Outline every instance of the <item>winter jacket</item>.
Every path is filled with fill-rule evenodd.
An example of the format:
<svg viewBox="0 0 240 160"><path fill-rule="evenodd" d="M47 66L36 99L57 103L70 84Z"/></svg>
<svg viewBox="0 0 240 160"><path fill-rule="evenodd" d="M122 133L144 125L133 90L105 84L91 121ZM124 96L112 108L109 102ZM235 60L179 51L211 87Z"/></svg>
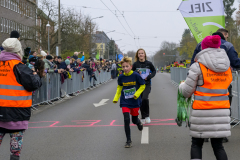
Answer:
<svg viewBox="0 0 240 160"><path fill-rule="evenodd" d="M224 109L202 110L194 110L193 108L191 115L190 122L191 120L190 133L191 136L197 138L219 138L228 137L231 135L230 126L230 109ZM190 97L195 91L197 86L203 86L203 76L199 64L200 63L212 71L219 73L226 72L230 66L230 62L228 57L224 49L217 49L209 48L204 50L197 54L194 60L195 61L190 68L186 81L179 86L179 90L186 98Z"/></svg>
<svg viewBox="0 0 240 160"><path fill-rule="evenodd" d="M73 55L72 58L74 58L76 61L78 58L78 56L77 55Z"/></svg>
<svg viewBox="0 0 240 160"><path fill-rule="evenodd" d="M79 59L77 55L73 55L72 58L76 59L75 60ZM84 54L81 59L80 57L81 62L83 62L85 58Z"/></svg>
<svg viewBox="0 0 240 160"><path fill-rule="evenodd" d="M88 72L88 76L89 74L91 76L93 73L92 69L90 67L87 63L82 64L82 67L87 69L85 70Z"/></svg>
<svg viewBox="0 0 240 160"><path fill-rule="evenodd" d="M145 62L142 62L138 61L133 64L133 68L132 69L133 71L137 71L137 68L145 68L150 69L151 73L151 74L148 75L147 80L145 80L146 85L151 84L151 80L156 74L156 70L152 63L149 61L145 60Z"/></svg>
<svg viewBox="0 0 240 160"><path fill-rule="evenodd" d="M222 39L221 40L221 44L220 48L221 48L225 50L230 61L230 63L231 67L236 68L240 68L240 59L238 58L238 54L234 48L233 44ZM195 62L194 60L196 56L200 51L201 53L202 48L201 50L201 41L197 46L194 52L193 56L191 60L191 65Z"/></svg>
<svg viewBox="0 0 240 160"><path fill-rule="evenodd" d="M63 69L67 70L67 64L65 62L61 62L59 66L59 69Z"/></svg>
<svg viewBox="0 0 240 160"><path fill-rule="evenodd" d="M54 64L48 60L46 59L42 60L45 62L44 69L48 69L48 73L53 73L54 71Z"/></svg>

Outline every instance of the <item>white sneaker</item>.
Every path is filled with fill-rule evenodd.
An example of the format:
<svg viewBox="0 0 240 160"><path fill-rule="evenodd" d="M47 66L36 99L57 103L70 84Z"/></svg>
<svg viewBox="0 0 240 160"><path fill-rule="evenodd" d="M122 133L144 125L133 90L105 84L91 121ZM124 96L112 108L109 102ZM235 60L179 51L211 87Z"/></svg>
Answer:
<svg viewBox="0 0 240 160"><path fill-rule="evenodd" d="M141 123L144 124L146 123L145 119L141 119Z"/></svg>
<svg viewBox="0 0 240 160"><path fill-rule="evenodd" d="M150 117L146 117L145 120L147 124L151 123L151 121Z"/></svg>

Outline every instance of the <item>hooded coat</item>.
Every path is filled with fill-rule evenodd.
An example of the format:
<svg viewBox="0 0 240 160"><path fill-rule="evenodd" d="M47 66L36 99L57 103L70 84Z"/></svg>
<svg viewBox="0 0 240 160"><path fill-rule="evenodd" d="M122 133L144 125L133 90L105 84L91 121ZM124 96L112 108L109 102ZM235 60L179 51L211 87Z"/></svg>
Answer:
<svg viewBox="0 0 240 160"><path fill-rule="evenodd" d="M225 109L203 110L195 110L193 109L191 114L190 123L191 121L190 131L190 135L195 138L222 138L231 136L230 125L230 109ZM228 56L224 49L210 48L203 50L195 56L195 61L190 68L189 73L185 82L179 85L179 91L187 98L191 96L195 91L197 86L203 85L203 76L199 64L200 63L207 67L209 69L213 71L218 73L225 72L230 68L230 62Z"/></svg>

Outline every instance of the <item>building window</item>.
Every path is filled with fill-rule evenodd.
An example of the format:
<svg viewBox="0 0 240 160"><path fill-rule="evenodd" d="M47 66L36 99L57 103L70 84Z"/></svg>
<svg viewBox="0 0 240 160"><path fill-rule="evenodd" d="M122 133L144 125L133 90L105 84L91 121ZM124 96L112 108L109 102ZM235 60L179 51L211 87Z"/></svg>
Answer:
<svg viewBox="0 0 240 160"><path fill-rule="evenodd" d="M3 6L3 4L4 0L0 0L0 5Z"/></svg>
<svg viewBox="0 0 240 160"><path fill-rule="evenodd" d="M17 0L17 4L16 2L17 8L17 13L19 13L19 0Z"/></svg>
<svg viewBox="0 0 240 160"><path fill-rule="evenodd" d="M8 33L8 21L9 20L5 19L5 33Z"/></svg>
<svg viewBox="0 0 240 160"><path fill-rule="evenodd" d="M1 17L0 22L0 31L3 32L3 17Z"/></svg>
<svg viewBox="0 0 240 160"><path fill-rule="evenodd" d="M11 2L10 1L12 0L8 0L8 9L11 9Z"/></svg>
<svg viewBox="0 0 240 160"><path fill-rule="evenodd" d="M12 21L8 20L8 33L11 33L11 22Z"/></svg>

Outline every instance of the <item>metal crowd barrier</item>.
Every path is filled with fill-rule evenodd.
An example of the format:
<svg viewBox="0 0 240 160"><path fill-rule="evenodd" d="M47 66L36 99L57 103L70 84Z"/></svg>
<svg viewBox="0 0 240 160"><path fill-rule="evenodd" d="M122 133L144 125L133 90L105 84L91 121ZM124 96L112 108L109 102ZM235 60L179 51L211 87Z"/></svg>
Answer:
<svg viewBox="0 0 240 160"><path fill-rule="evenodd" d="M90 82L90 76L86 71L82 71L78 74L75 72L70 72L72 78L68 78L64 80L64 83L61 82L61 75L56 73L48 73L45 77L41 79L42 81L42 87L37 90L33 93L33 102L32 109L37 109L33 106L39 105L44 103L48 104L52 104L53 99L54 100L60 100L61 98L62 97L67 96L70 94L78 93L84 90L88 89L92 86L101 84L106 82L110 80L111 78L111 72L107 72L102 70L100 72L98 71L94 72L97 80L96 82L92 77Z"/></svg>
<svg viewBox="0 0 240 160"><path fill-rule="evenodd" d="M229 123L233 124L233 128L239 124L240 124L240 73L239 75L237 71L232 73L233 79L232 84L231 82L232 88L232 94L233 94L231 106L231 115L232 121ZM177 87L182 80L186 80L187 74L189 69L187 68L173 68L175 67L171 68L171 82Z"/></svg>
<svg viewBox="0 0 240 160"><path fill-rule="evenodd" d="M189 69L187 68L179 68L171 67L171 82L176 86L178 86L180 82L181 81L186 79L187 75Z"/></svg>

